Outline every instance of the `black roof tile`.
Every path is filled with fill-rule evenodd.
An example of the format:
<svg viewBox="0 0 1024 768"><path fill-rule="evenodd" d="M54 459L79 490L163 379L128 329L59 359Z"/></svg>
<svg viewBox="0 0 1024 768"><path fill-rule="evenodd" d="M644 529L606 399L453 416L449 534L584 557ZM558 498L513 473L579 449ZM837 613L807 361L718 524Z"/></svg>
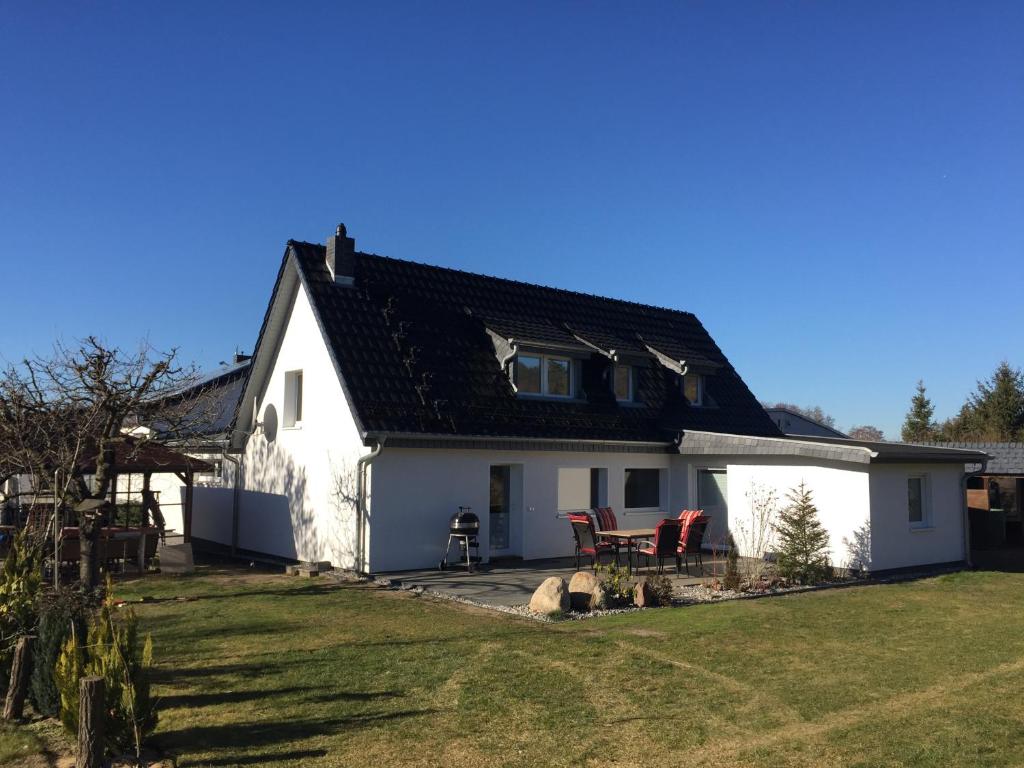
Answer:
<svg viewBox="0 0 1024 768"><path fill-rule="evenodd" d="M354 287L337 285L327 270L323 245L291 241L286 256L293 255L329 342L362 431L540 438L669 442L683 429L769 436L781 434L696 317L688 313L356 252ZM521 343L579 348L585 400L558 401L517 397L498 362L488 330ZM705 380L712 407L694 408L682 399L677 376L651 359L636 372L637 405L617 404L604 377L609 359L579 342L574 333L602 349L609 347L635 353L644 351L644 340L666 354L713 367L717 372Z"/></svg>

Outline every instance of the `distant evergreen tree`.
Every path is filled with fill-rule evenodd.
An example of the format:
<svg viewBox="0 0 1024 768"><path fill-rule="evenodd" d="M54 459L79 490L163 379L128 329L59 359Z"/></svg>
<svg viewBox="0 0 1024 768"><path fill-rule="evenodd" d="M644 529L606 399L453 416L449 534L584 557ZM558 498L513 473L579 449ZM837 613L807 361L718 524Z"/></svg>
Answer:
<svg viewBox="0 0 1024 768"><path fill-rule="evenodd" d="M1024 438L1024 377L1019 369L1014 369L1004 359L988 380L978 382L976 391L967 401L974 418L974 430L976 439L985 439L997 441L1011 441Z"/></svg>
<svg viewBox="0 0 1024 768"><path fill-rule="evenodd" d="M831 572L828 556L829 548L829 535L820 522L817 509L812 500L812 493L803 482L789 493L790 505L779 513L776 531L778 537L777 562L780 574L788 579L805 584L815 583L828 577Z"/></svg>
<svg viewBox="0 0 1024 768"><path fill-rule="evenodd" d="M923 381L919 380L917 385L916 392L911 401L911 407L906 416L901 432L901 439L905 442L926 442L935 439L936 425L933 421L934 407L926 394L926 390Z"/></svg>

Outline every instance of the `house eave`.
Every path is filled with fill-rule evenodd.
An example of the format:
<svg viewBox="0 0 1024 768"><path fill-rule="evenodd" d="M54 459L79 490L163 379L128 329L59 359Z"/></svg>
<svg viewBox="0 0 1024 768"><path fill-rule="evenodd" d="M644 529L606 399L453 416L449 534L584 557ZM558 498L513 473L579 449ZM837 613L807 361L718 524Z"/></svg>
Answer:
<svg viewBox="0 0 1024 768"><path fill-rule="evenodd" d="M455 435L443 433L419 433L372 431L364 434L364 442L371 440L385 442L388 448L413 448L493 450L587 452L610 453L675 453L675 442L598 440L492 436L488 435Z"/></svg>

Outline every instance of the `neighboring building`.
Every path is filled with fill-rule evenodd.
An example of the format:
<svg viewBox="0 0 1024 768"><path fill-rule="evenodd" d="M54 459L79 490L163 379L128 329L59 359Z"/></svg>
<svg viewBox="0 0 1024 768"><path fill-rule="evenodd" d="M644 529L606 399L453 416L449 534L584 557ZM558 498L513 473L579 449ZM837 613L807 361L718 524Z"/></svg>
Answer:
<svg viewBox="0 0 1024 768"><path fill-rule="evenodd" d="M851 562L850 541L862 542L859 560L877 570L965 560L961 484L964 462L984 459L983 453L785 435L776 427L697 318L687 313L360 253L341 227L325 246L291 241L287 244L240 402L231 444L241 463L235 512L220 506L195 514L194 537L290 559L325 560L366 573L436 566L447 535L449 517L460 505L472 507L481 517L482 556L536 558L570 555L574 548L566 513L599 505L613 507L624 527L646 527L684 508L703 508L713 519L709 541L720 542L750 516L750 488L768 485L784 502L786 491L803 480L810 486L831 538L832 557L837 566Z"/></svg>
<svg viewBox="0 0 1024 768"><path fill-rule="evenodd" d="M962 450L966 449L982 451L991 456L983 473L969 478L967 482L967 501L972 517L977 517L974 539L981 539L992 533L991 525L1002 526L1003 530L996 533L993 543L1000 543L1008 537L1019 541L1023 534L1022 523L1024 519L1024 442L935 442L927 445ZM977 513L987 513L997 511L1002 517L982 523L984 516Z"/></svg>
<svg viewBox="0 0 1024 768"><path fill-rule="evenodd" d="M774 407L764 409L775 425L784 433L788 435L797 435L821 437L830 437L847 438L847 435L814 419L787 408Z"/></svg>
<svg viewBox="0 0 1024 768"><path fill-rule="evenodd" d="M173 396L189 404L191 409L177 420L173 436L159 423L143 430L154 433L154 437L185 452L190 456L203 460L209 467L194 476L193 503L199 515L215 521L231 515L233 500L231 481L225 483L223 466L232 424L250 365L250 356L236 354L231 363L201 377ZM165 473L153 476L150 487L156 494L167 529L171 534L182 535L185 527L182 512L185 502L185 485L173 474ZM142 478L135 475L126 475L118 478L118 495L126 499L137 499L141 488ZM209 520L201 525L205 532L209 527Z"/></svg>

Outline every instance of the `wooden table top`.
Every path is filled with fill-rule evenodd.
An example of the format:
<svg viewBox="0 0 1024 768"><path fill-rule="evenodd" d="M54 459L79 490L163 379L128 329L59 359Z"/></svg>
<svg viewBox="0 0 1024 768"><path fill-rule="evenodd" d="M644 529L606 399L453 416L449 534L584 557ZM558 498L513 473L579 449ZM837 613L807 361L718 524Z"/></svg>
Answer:
<svg viewBox="0 0 1024 768"><path fill-rule="evenodd" d="M599 531L597 535L615 538L628 538L651 537L655 536L655 529L651 528L640 528L638 529L620 529L604 531Z"/></svg>

